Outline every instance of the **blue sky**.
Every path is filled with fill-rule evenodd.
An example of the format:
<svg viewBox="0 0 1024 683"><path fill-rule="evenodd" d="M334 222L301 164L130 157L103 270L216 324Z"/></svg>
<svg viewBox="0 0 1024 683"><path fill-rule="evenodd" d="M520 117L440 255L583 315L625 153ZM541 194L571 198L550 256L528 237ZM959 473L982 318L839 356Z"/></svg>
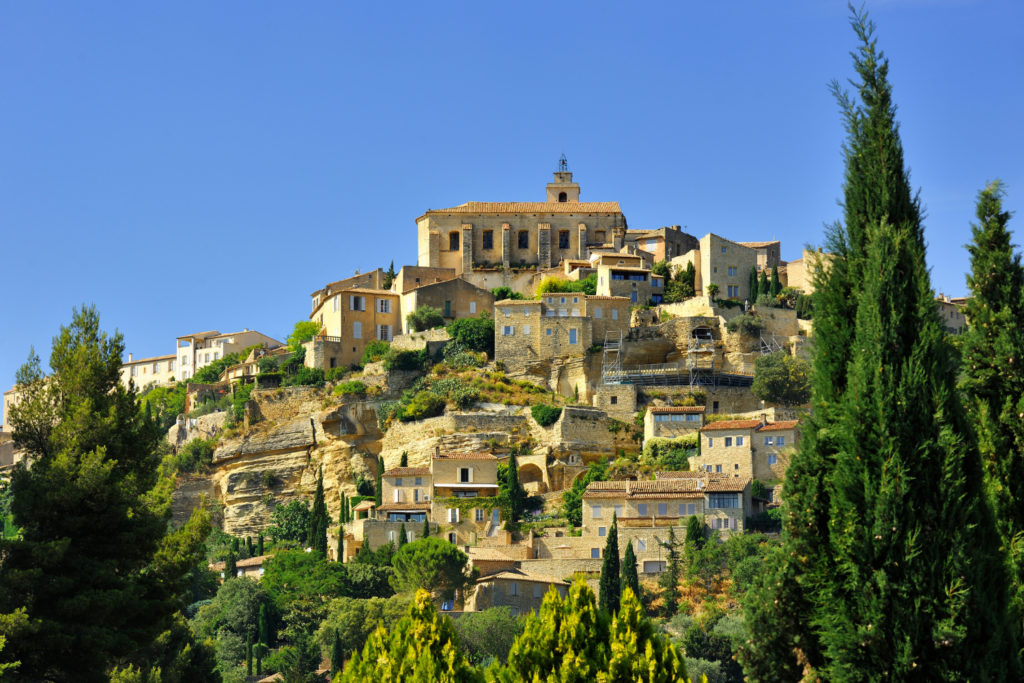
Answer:
<svg viewBox="0 0 1024 683"><path fill-rule="evenodd" d="M724 0L717 2L615 3L278 3L254 2L107 3L0 3L0 228L4 289L0 334L0 384L8 388L33 343L45 361L52 337L76 304L96 303L107 329L120 329L135 357L172 353L174 336L200 330L253 328L279 338L308 313L311 291L360 269L415 263L415 218L425 210L471 201L540 201L560 153L566 153L585 201L619 201L633 229L681 224L698 237L710 231L737 240L781 239L787 260L821 239L822 225L839 217L842 125L826 84L853 75L849 51L856 46L844 1L816 0L771 3ZM891 0L868 4L890 63L907 159L928 211L929 258L935 289L962 296L975 193L989 178L1002 177L1009 186L1009 209L1020 207L1024 184L1024 2Z"/></svg>

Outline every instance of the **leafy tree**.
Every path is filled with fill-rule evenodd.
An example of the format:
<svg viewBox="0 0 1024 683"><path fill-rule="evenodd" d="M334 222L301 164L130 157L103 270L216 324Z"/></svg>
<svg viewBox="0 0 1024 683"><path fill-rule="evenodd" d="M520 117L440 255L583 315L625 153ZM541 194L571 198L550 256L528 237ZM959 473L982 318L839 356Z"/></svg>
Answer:
<svg viewBox="0 0 1024 683"><path fill-rule="evenodd" d="M302 347L302 343L309 341L320 332L321 327L319 322L311 320L296 322L292 332L287 338L286 342L290 349L293 353L298 352Z"/></svg>
<svg viewBox="0 0 1024 683"><path fill-rule="evenodd" d="M326 616L316 634L315 639L322 649L329 652L333 649L336 639L345 657L362 650L367 640L379 624L389 631L407 614L411 599L407 596L394 596L387 599L379 598L362 599L344 598L334 599L329 603Z"/></svg>
<svg viewBox="0 0 1024 683"><path fill-rule="evenodd" d="M479 316L474 318L463 318L457 319L448 324L447 329L450 337L460 343L471 351L487 353L492 358L494 354L494 347L495 333L493 316L485 312L481 312Z"/></svg>
<svg viewBox="0 0 1024 683"><path fill-rule="evenodd" d="M624 592L627 588L631 589L636 596L641 596L638 573L638 565L631 541L627 541L627 545L622 564L622 581L621 590Z"/></svg>
<svg viewBox="0 0 1024 683"><path fill-rule="evenodd" d="M422 589L443 600L453 600L457 592L465 593L473 588L479 575L479 569L468 566L468 557L453 544L436 537L430 537L407 544L391 558L395 573L391 580L392 586L396 592L411 592Z"/></svg>
<svg viewBox="0 0 1024 683"><path fill-rule="evenodd" d="M511 288L503 285L502 287L494 288L491 291L495 298L495 302L506 300L523 300L524 298L520 292L516 291Z"/></svg>
<svg viewBox="0 0 1024 683"><path fill-rule="evenodd" d="M294 541L306 544L310 525L311 513L307 502L299 500L293 500L285 506L279 506L275 508L270 520L271 526L265 531L269 536L278 541Z"/></svg>
<svg viewBox="0 0 1024 683"><path fill-rule="evenodd" d="M613 522L608 532L605 545L601 572L599 597L601 610L609 614L615 614L619 607L621 591L620 563L617 530L617 519L613 511Z"/></svg>
<svg viewBox="0 0 1024 683"><path fill-rule="evenodd" d="M727 328L730 333L738 333L742 335L755 337L759 335L764 326L763 320L759 316L752 313L745 313L734 318L727 323Z"/></svg>
<svg viewBox="0 0 1024 683"><path fill-rule="evenodd" d="M610 683L660 683L664 681L675 681L685 683L689 680L684 659L675 647L666 639L658 635L650 621L646 619L638 595L632 588L626 587L623 591L620 610L611 623L609 635L609 660L604 673L598 679Z"/></svg>
<svg viewBox="0 0 1024 683"><path fill-rule="evenodd" d="M737 652L749 681L810 679L829 680L1001 680L1018 677L1017 650L1006 615L1008 589L998 535L986 504L980 456L955 392L954 362L937 312L927 270L920 201L911 191L896 121L887 61L876 49L873 23L855 11L852 23L862 43L854 57L860 103L834 85L849 134L845 145L844 222L829 229L830 268L816 272L814 311L815 337L813 410L785 478L783 546L746 598L749 637Z"/></svg>
<svg viewBox="0 0 1024 683"><path fill-rule="evenodd" d="M424 390L415 395L415 397L406 404L402 406L397 415L400 421L405 422L410 422L437 416L443 413L446 404L444 400L432 392Z"/></svg>
<svg viewBox="0 0 1024 683"><path fill-rule="evenodd" d="M1020 255L1015 253L1007 226L1011 213L1002 209L1004 193L1001 181L995 180L979 193L976 212L979 223L972 225L972 241L968 246L972 268L967 280L972 296L968 298L966 313L970 326L961 337L962 371L960 388L965 396L969 418L976 426L981 454L986 472L987 489L1004 548L1009 549L1014 590L1013 603L1018 620L1024 618L1024 553L1017 536L1024 530L1024 430L1020 417L1024 412L1024 378L1018 368L1024 355L1024 334L1020 326L1024 311L1024 271ZM1018 623L1018 636L1024 628Z"/></svg>
<svg viewBox="0 0 1024 683"><path fill-rule="evenodd" d="M275 654L282 678L283 683L321 683L322 678L316 674L321 658L320 653L314 642L306 638L301 638L293 641L291 645L283 647Z"/></svg>
<svg viewBox="0 0 1024 683"><path fill-rule="evenodd" d="M277 552L274 557L266 563L264 576L261 582L274 601L284 623L281 633L284 638L296 644L311 637L326 616L328 604L333 598L352 596L352 589L346 566L342 563L326 561L318 552L307 553L300 550Z"/></svg>
<svg viewBox="0 0 1024 683"><path fill-rule="evenodd" d="M246 635L257 631L261 611L267 607L270 599L260 582L244 579L230 579L225 582L209 605L201 608L192 623L192 627L199 639L215 639L216 645L218 668L222 672L238 666L245 657L244 643Z"/></svg>
<svg viewBox="0 0 1024 683"><path fill-rule="evenodd" d="M740 666L733 658L733 649L731 640L726 636L710 630L714 623L713 619L700 624L693 624L684 634L682 640L683 647L689 657L706 661L719 663L724 680L738 682L743 680L743 673Z"/></svg>
<svg viewBox="0 0 1024 683"><path fill-rule="evenodd" d="M707 294L712 300L716 299L720 289L719 285L715 283L711 282L705 288Z"/></svg>
<svg viewBox="0 0 1024 683"><path fill-rule="evenodd" d="M246 675L250 678L253 674L253 653L252 646L253 646L251 633L246 633Z"/></svg>
<svg viewBox="0 0 1024 683"><path fill-rule="evenodd" d="M114 664L151 646L173 623L189 585L191 569L201 560L209 523L208 514L200 507L180 529L168 533L173 482L158 475L157 450L163 434L138 401L135 389L124 387L119 380L124 343L120 333L109 337L101 331L99 314L93 306L73 311L72 322L54 337L49 364L52 374L45 376L35 352L15 375L21 401L9 410L14 441L21 445L31 466L15 468L11 478L13 524L21 528L19 537L0 539L0 624L16 624L25 613L25 625L0 632L7 640L0 664L20 663L16 674L26 680L68 681L105 681Z"/></svg>
<svg viewBox="0 0 1024 683"><path fill-rule="evenodd" d="M494 607L477 612L468 612L454 622L462 650L471 663L481 666L492 660L503 663L507 661L509 652L516 638L523 632L524 620L512 615L509 607Z"/></svg>
<svg viewBox="0 0 1024 683"><path fill-rule="evenodd" d="M788 407L792 405L801 405L807 403L811 398L810 364L805 360L795 357L784 351L779 351L773 353L760 355L755 361L755 372L751 392L759 399L769 403L779 404Z"/></svg>
<svg viewBox="0 0 1024 683"><path fill-rule="evenodd" d="M314 551L320 553L323 558L327 558L327 530L330 523L330 518L326 507L323 483L322 464L319 469L312 510L310 515L309 528L307 536L307 541Z"/></svg>
<svg viewBox="0 0 1024 683"><path fill-rule="evenodd" d="M772 268L771 279L768 293L774 300L782 291L782 287L778 273L778 266L776 262Z"/></svg>
<svg viewBox="0 0 1024 683"><path fill-rule="evenodd" d="M407 681L458 683L483 683L483 675L466 661L458 647L458 637L451 620L439 614L426 591L418 591L410 607L408 615L389 630L380 625L368 639L361 653L357 652L353 657L347 671L339 678L339 683L403 683Z"/></svg>
<svg viewBox="0 0 1024 683"><path fill-rule="evenodd" d="M659 575L658 584L663 590L664 608L666 615L673 615L678 608L678 602L680 597L679 582L682 576L682 568L680 560L680 545L675 535L674 527L670 525L668 537L665 541L659 541L660 545L665 549L667 558L666 569ZM691 515L691 520L697 518Z"/></svg>
<svg viewBox="0 0 1024 683"><path fill-rule="evenodd" d="M755 302L759 294L758 273L756 265L752 265L750 271L748 289L749 293L748 298L751 302Z"/></svg>
<svg viewBox="0 0 1024 683"><path fill-rule="evenodd" d="M574 527L580 527L582 523L582 496L585 492L588 485L594 481L607 481L608 464L606 458L596 463L590 464L587 472L574 480L571 488L563 493L562 513Z"/></svg>
<svg viewBox="0 0 1024 683"><path fill-rule="evenodd" d="M212 384L220 381L220 376L226 368L243 362L248 355L250 349L247 349L243 352L229 353L197 370L189 382L195 384Z"/></svg>
<svg viewBox="0 0 1024 683"><path fill-rule="evenodd" d="M409 313L406 317L410 330L414 332L422 332L432 329L445 327L445 320L441 310L427 305L422 305L414 311Z"/></svg>
<svg viewBox="0 0 1024 683"><path fill-rule="evenodd" d="M353 562L346 565L351 586L351 597L366 599L376 597L387 598L393 595L395 591L391 588L390 580L394 573L394 569L388 564Z"/></svg>

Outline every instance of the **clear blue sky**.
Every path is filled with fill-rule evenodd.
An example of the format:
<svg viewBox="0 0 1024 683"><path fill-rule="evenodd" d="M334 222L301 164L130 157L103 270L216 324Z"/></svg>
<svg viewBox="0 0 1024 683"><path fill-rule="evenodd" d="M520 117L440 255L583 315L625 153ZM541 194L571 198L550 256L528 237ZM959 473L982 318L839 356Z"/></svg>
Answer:
<svg viewBox="0 0 1024 683"><path fill-rule="evenodd" d="M798 258L802 244L820 242L823 223L839 218L842 128L826 84L853 75L849 53L856 45L843 1L607 3L590 2L528 3L5 2L0 5L0 231L4 290L0 319L0 384L7 389L32 343L46 360L51 338L82 302L97 304L107 330L120 329L135 357L172 353L174 336L201 330L253 328L279 338L310 311L309 293L326 283L362 270L416 262L415 220L423 211L471 201L540 201L560 153L565 151L585 201L619 201L633 229L681 224L698 237L710 231L737 240L782 239L784 259ZM1010 208L1021 207L1024 194L1024 2L877 0L868 4L891 69L908 162L928 210L929 257L935 289L962 296L975 192L991 177L1008 182Z"/></svg>

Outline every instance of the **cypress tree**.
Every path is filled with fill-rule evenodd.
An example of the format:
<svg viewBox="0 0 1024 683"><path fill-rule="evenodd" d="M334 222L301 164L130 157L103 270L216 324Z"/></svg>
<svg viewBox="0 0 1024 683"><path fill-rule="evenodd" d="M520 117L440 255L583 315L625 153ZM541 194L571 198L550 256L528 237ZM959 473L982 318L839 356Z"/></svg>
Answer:
<svg viewBox="0 0 1024 683"><path fill-rule="evenodd" d="M259 533L257 540L257 556L264 556L264 537L262 533Z"/></svg>
<svg viewBox="0 0 1024 683"><path fill-rule="evenodd" d="M334 638L330 653L330 671L332 679L343 670L344 660L344 653L342 647L339 631L335 630L334 634Z"/></svg>
<svg viewBox="0 0 1024 683"><path fill-rule="evenodd" d="M637 565L637 559L634 553L631 541L627 541L627 545L623 560L622 573L622 592L627 588L631 589L637 598L641 595L640 590Z"/></svg>
<svg viewBox="0 0 1024 683"><path fill-rule="evenodd" d="M691 545L698 550L702 549L705 542L704 527L704 522L697 515L693 515L688 518L685 542Z"/></svg>
<svg viewBox="0 0 1024 683"><path fill-rule="evenodd" d="M252 677L253 673L253 651L252 634L247 632L246 637L246 668L248 677Z"/></svg>
<svg viewBox="0 0 1024 683"><path fill-rule="evenodd" d="M348 507L346 499L346 494L342 491L340 495L340 500L339 523L343 525L349 521L348 516Z"/></svg>
<svg viewBox="0 0 1024 683"><path fill-rule="evenodd" d="M599 601L600 609L609 614L614 614L619 610L621 587L619 550L617 535L617 519L613 511L613 521L608 533L604 550L602 567L599 586Z"/></svg>
<svg viewBox="0 0 1024 683"><path fill-rule="evenodd" d="M382 478L384 470L384 461L382 456L378 456L378 468L376 479L375 502L378 508L383 504L382 495Z"/></svg>
<svg viewBox="0 0 1024 683"><path fill-rule="evenodd" d="M516 454L513 450L510 454L506 475L505 489L508 500L508 508L511 522L518 522L521 520L525 505L525 493L520 484L518 474L518 464Z"/></svg>
<svg viewBox="0 0 1024 683"><path fill-rule="evenodd" d="M758 290L758 297L769 294L770 290L770 285L767 273L767 269L763 269L761 272L759 281Z"/></svg>
<svg viewBox="0 0 1024 683"><path fill-rule="evenodd" d="M269 648L270 644L270 636L269 623L265 604L261 604L259 609L258 624L258 636L260 643L264 646Z"/></svg>
<svg viewBox="0 0 1024 683"><path fill-rule="evenodd" d="M396 552L402 548L407 542L407 534L404 522L403 522L400 529L396 546Z"/></svg>
<svg viewBox="0 0 1024 683"><path fill-rule="evenodd" d="M237 537L233 537L231 541L231 552L237 555L240 551L240 541Z"/></svg>
<svg viewBox="0 0 1024 683"><path fill-rule="evenodd" d="M857 680L1005 680L1014 673L1017 646L1009 630L1004 606L1008 589L994 524L984 496L980 458L955 392L954 365L937 312L927 272L920 203L912 192L905 168L885 56L875 50L874 24L855 9L852 24L862 44L854 55L860 104L833 83L848 135L845 146L844 219L827 232L832 267L816 272L815 303L814 405L785 478L783 546L747 595L746 621L750 636L737 652L749 681L817 679L842 682Z"/></svg>
<svg viewBox="0 0 1024 683"><path fill-rule="evenodd" d="M336 552L336 561L341 562L345 562L344 547L344 530L339 527L339 532L338 536Z"/></svg>
<svg viewBox="0 0 1024 683"><path fill-rule="evenodd" d="M313 550L320 552L325 558L327 555L327 530L330 523L330 518L326 507L323 484L322 465L319 470L316 489L309 524L309 543Z"/></svg>
<svg viewBox="0 0 1024 683"><path fill-rule="evenodd" d="M423 529L422 535L424 539L430 536L430 527L429 520L425 519Z"/></svg>
<svg viewBox="0 0 1024 683"><path fill-rule="evenodd" d="M674 532L674 527L670 525L667 540L659 543L665 549L667 558L666 569L660 575L658 580L659 586L663 589L664 609L667 616L673 615L677 609L680 596L679 584L682 574L680 558L679 544Z"/></svg>
<svg viewBox="0 0 1024 683"><path fill-rule="evenodd" d="M1016 538L1024 529L1024 425L1020 418L1024 411L1024 376L1020 367L1024 357L1024 332L1020 326L1024 316L1024 271L1019 254L1015 254L1007 224L1011 215L1002 208L1004 193L1001 181L996 180L979 193L976 212L979 223L972 225L973 240L967 246L971 259L971 271L966 280L971 294L965 311L970 326L962 336L961 388L968 413L978 435L979 447L986 472L986 488L995 516L1003 547L1009 550L1013 597L1012 603L1018 638L1024 625L1019 622L1024 615L1024 556Z"/></svg>
<svg viewBox="0 0 1024 683"><path fill-rule="evenodd" d="M225 561L224 577L225 581L237 577L236 557L233 552L230 551Z"/></svg>
<svg viewBox="0 0 1024 683"><path fill-rule="evenodd" d="M778 265L774 264L772 268L771 279L769 289L769 294L774 298L781 293L782 289L778 273Z"/></svg>
<svg viewBox="0 0 1024 683"><path fill-rule="evenodd" d="M756 265L752 265L749 276L748 293L748 298L752 304L756 302L759 288L758 283L758 274Z"/></svg>
<svg viewBox="0 0 1024 683"><path fill-rule="evenodd" d="M400 467L404 468L408 466L408 453L405 451L403 451L400 461Z"/></svg>

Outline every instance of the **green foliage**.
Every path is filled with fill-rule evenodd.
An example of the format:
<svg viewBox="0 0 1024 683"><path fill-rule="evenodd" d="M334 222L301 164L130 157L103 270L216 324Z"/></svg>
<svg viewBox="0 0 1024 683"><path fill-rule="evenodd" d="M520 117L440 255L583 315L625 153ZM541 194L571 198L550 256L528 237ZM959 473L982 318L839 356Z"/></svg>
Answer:
<svg viewBox="0 0 1024 683"><path fill-rule="evenodd" d="M796 680L809 674L821 680L1005 680L1018 678L1017 648L1007 620L1008 585L998 532L987 508L977 444L961 408L955 385L955 363L936 309L928 273L920 202L912 190L905 167L886 60L877 50L873 24L856 11L852 22L862 45L854 55L859 101L834 85L848 134L845 144L844 220L829 230L830 268L815 271L813 405L785 478L783 546L746 596L746 618L751 637L737 652L749 681Z"/></svg>
<svg viewBox="0 0 1024 683"><path fill-rule="evenodd" d="M350 380L339 384L334 388L333 395L361 395L366 393L367 385L363 382L359 380Z"/></svg>
<svg viewBox="0 0 1024 683"><path fill-rule="evenodd" d="M460 341L451 341L444 347L443 354L445 364L452 369L456 369L482 367L485 363L486 359L475 353L470 351Z"/></svg>
<svg viewBox="0 0 1024 683"><path fill-rule="evenodd" d="M478 317L457 319L448 324L447 328L450 338L455 340L471 351L487 353L489 357L493 357L495 334L493 317L486 312L482 312Z"/></svg>
<svg viewBox="0 0 1024 683"><path fill-rule="evenodd" d="M347 564L352 596L356 598L389 598L395 593L390 584L390 579L394 574L394 570L390 565L390 557L386 564L380 563L353 562Z"/></svg>
<svg viewBox="0 0 1024 683"><path fill-rule="evenodd" d="M668 529L668 538L664 541L658 541L666 553L666 568L659 577L658 584L663 589L664 609L666 615L671 616L677 608L680 596L679 585L683 570L681 560L680 544L675 534L675 527L671 525ZM691 516L689 520L697 520L697 516Z"/></svg>
<svg viewBox="0 0 1024 683"><path fill-rule="evenodd" d="M706 594L710 594L715 583L720 580L726 567L725 566L726 555L725 546L719 542L718 532L713 530L707 540L700 543L687 543L685 547L687 558L687 577L692 581L699 582Z"/></svg>
<svg viewBox="0 0 1024 683"><path fill-rule="evenodd" d="M7 644L0 656L0 665L20 661L17 675L27 680L105 681L115 664L146 650L169 627L188 589L191 571L202 558L203 543L209 530L209 514L200 507L180 529L170 530L172 482L158 474L158 445L164 435L137 400L136 391L119 383L124 344L121 334L105 335L95 307L84 307L55 335L48 364L53 373L45 378L36 353L15 374L20 398L7 417L31 467L18 467L11 476L13 522L22 529L20 538L0 540L0 622L7 623L23 608L28 625L3 632Z"/></svg>
<svg viewBox="0 0 1024 683"><path fill-rule="evenodd" d="M758 336L764 327L763 320L755 314L747 313L736 317L729 321L727 328L730 333L738 333L742 335L753 336Z"/></svg>
<svg viewBox="0 0 1024 683"><path fill-rule="evenodd" d="M503 472L505 476L499 479L499 498L503 503L502 507L506 520L516 524L521 520L525 510L526 498L526 492L521 486L518 474L518 464L516 452L512 450L509 457L509 461Z"/></svg>
<svg viewBox="0 0 1024 683"><path fill-rule="evenodd" d="M242 423L244 420L244 410L245 404L249 399L255 384L234 384L235 388L232 399L233 406L231 419L236 423Z"/></svg>
<svg viewBox="0 0 1024 683"><path fill-rule="evenodd" d="M400 408L396 416L401 422L409 422L438 416L444 412L445 405L445 401L432 392L426 391L420 391L416 396L405 405Z"/></svg>
<svg viewBox="0 0 1024 683"><path fill-rule="evenodd" d="M753 496L766 500L767 500L767 490L764 484L759 480L755 478L752 483L751 492Z"/></svg>
<svg viewBox="0 0 1024 683"><path fill-rule="evenodd" d="M622 563L621 578L622 576L621 589L624 592L628 587L637 597L642 595L640 588L638 573L638 562L634 552L632 542L628 540Z"/></svg>
<svg viewBox="0 0 1024 683"><path fill-rule="evenodd" d="M754 301L757 299L759 292L759 288L758 271L756 265L752 265L749 275L749 280L748 284L749 288L749 292L748 299Z"/></svg>
<svg viewBox="0 0 1024 683"><path fill-rule="evenodd" d="M277 506L270 519L271 526L266 530L266 534L276 541L293 541L306 544L311 514L308 503L300 500L293 500L285 506Z"/></svg>
<svg viewBox="0 0 1024 683"><path fill-rule="evenodd" d="M219 382L221 373L229 367L243 362L246 358L250 349L241 352L229 353L197 370L189 382L196 384L213 384Z"/></svg>
<svg viewBox="0 0 1024 683"><path fill-rule="evenodd" d="M441 310L427 305L422 305L414 311L409 313L406 317L409 327L412 332L423 332L430 329L441 328L445 326L445 321Z"/></svg>
<svg viewBox="0 0 1024 683"><path fill-rule="evenodd" d="M396 572L390 582L397 593L410 592L423 589L446 600L454 599L456 592L473 588L480 570L468 566L468 557L454 545L437 537L429 537L405 545L394 555L392 562Z"/></svg>
<svg viewBox="0 0 1024 683"><path fill-rule="evenodd" d="M770 291L771 285L768 279L767 269L761 271L758 285L757 298L770 295Z"/></svg>
<svg viewBox="0 0 1024 683"><path fill-rule="evenodd" d="M480 391L468 385L459 378L449 378L442 380L433 380L430 385L430 391L458 409L466 409L478 401L480 396Z"/></svg>
<svg viewBox="0 0 1024 683"><path fill-rule="evenodd" d="M493 660L504 664L507 660L509 652L516 638L523 632L525 620L512 615L509 607L495 607L476 612L468 612L453 623L458 634L461 648L470 662L482 667Z"/></svg>
<svg viewBox="0 0 1024 683"><path fill-rule="evenodd" d="M210 603L199 610L191 625L198 639L213 639L216 645L218 667L222 672L240 664L244 657L244 645L246 636L257 632L258 620L261 608L266 608L270 603L270 598L262 583L243 578L226 580Z"/></svg>
<svg viewBox="0 0 1024 683"><path fill-rule="evenodd" d="M677 303L696 296L695 283L696 272L692 262L688 262L685 268L676 268L674 276L670 278L666 277L664 288L664 299L665 303Z"/></svg>
<svg viewBox="0 0 1024 683"><path fill-rule="evenodd" d="M592 296L596 294L597 282L597 276L595 272L587 277L577 281L563 279L555 276L547 276L542 279L541 283L537 286L535 298L540 299L544 294L555 293L581 293Z"/></svg>
<svg viewBox="0 0 1024 683"><path fill-rule="evenodd" d="M706 285L705 289L709 297L714 300L717 296L720 290L720 286L713 282Z"/></svg>
<svg viewBox="0 0 1024 683"><path fill-rule="evenodd" d="M516 291L511 288L506 286L494 288L491 291L495 298L495 302L506 300L523 300L524 298L520 292Z"/></svg>
<svg viewBox="0 0 1024 683"><path fill-rule="evenodd" d="M389 269L384 273L384 277L382 283L382 289L388 290L391 289L392 285L397 274L394 268L394 264L393 259L390 264Z"/></svg>
<svg viewBox="0 0 1024 683"><path fill-rule="evenodd" d="M315 639L322 649L327 650L337 642L342 652L346 658L362 650L371 634L375 631L379 624L390 632L406 614L412 600L407 596L394 596L387 599L381 598L360 599L340 598L332 600L328 606L326 616L316 634Z"/></svg>
<svg viewBox="0 0 1024 683"><path fill-rule="evenodd" d="M603 459L597 463L591 463L586 473L576 478L573 482L571 488L563 493L562 513L573 527L580 527L582 523L582 496L589 484L594 481L607 481L608 466L607 459Z"/></svg>
<svg viewBox="0 0 1024 683"><path fill-rule="evenodd" d="M483 683L483 675L466 662L458 646L458 637L451 620L437 613L428 593L419 591L410 606L408 616L402 619L389 630L380 625L368 638L362 652L354 655L345 673L338 679L338 683L403 683L407 681L421 683Z"/></svg>
<svg viewBox="0 0 1024 683"><path fill-rule="evenodd" d="M322 464L319 469L313 504L310 515L307 537L307 542L315 553L319 553L321 558L327 558L327 531L331 521L326 505L323 483L323 471Z"/></svg>
<svg viewBox="0 0 1024 683"><path fill-rule="evenodd" d="M602 554L603 559L601 572L599 593L600 599L599 605L601 610L609 614L615 614L619 608L621 589L620 564L616 516L613 511L613 522L607 533L605 548Z"/></svg>
<svg viewBox="0 0 1024 683"><path fill-rule="evenodd" d="M416 351L402 351L392 348L389 353L385 356L383 363L383 367L387 372L400 371L413 371L422 370L429 360L427 348Z"/></svg>
<svg viewBox="0 0 1024 683"><path fill-rule="evenodd" d="M813 319L813 299L811 295L799 294L796 298L795 306L796 314L799 319L809 320Z"/></svg>
<svg viewBox="0 0 1024 683"><path fill-rule="evenodd" d="M184 414L187 382L177 382L174 387L152 386L147 389L138 397L150 406L152 415L160 429L165 430L174 425L178 415Z"/></svg>
<svg viewBox="0 0 1024 683"><path fill-rule="evenodd" d="M768 294L775 300L778 295L782 292L782 286L778 274L778 265L777 264L773 264Z"/></svg>
<svg viewBox="0 0 1024 683"><path fill-rule="evenodd" d="M364 349L362 357L362 363L365 364L383 361L387 356L392 348L390 342L379 340L375 340L368 343Z"/></svg>
<svg viewBox="0 0 1024 683"><path fill-rule="evenodd" d="M320 368L314 368L302 366L298 370L286 383L291 386L312 386L322 388L326 382L326 377L324 371Z"/></svg>
<svg viewBox="0 0 1024 683"><path fill-rule="evenodd" d="M787 407L806 403L811 399L810 364L805 360L795 357L784 351L760 355L755 362L755 375L751 390L757 398L769 403L779 404Z"/></svg>
<svg viewBox="0 0 1024 683"><path fill-rule="evenodd" d="M700 660L718 663L722 680L737 683L743 680L743 673L741 667L733 658L733 650L732 643L729 637L709 629L709 624L713 626L712 620L699 624L694 624L684 633L681 644L688 656Z"/></svg>
<svg viewBox="0 0 1024 683"><path fill-rule="evenodd" d="M758 309L773 308L778 306L778 301L769 294L760 294L757 298L754 304Z"/></svg>
<svg viewBox="0 0 1024 683"><path fill-rule="evenodd" d="M278 359L271 357L266 357L258 360L257 365L260 373L276 373L279 369Z"/></svg>
<svg viewBox="0 0 1024 683"><path fill-rule="evenodd" d="M562 407L551 406L543 404L539 404L531 407L531 413L533 417L541 427L547 427L555 423L561 415L562 411Z"/></svg>
<svg viewBox="0 0 1024 683"><path fill-rule="evenodd" d="M276 551L274 557L264 562L265 573L260 582L264 590L270 595L276 608L282 613L287 626L284 634L291 639L308 637L315 631L326 616L328 603L335 598L352 596L352 588L346 565L326 560L316 552L307 553L303 550Z"/></svg>
<svg viewBox="0 0 1024 683"><path fill-rule="evenodd" d="M304 348L300 345L304 342L310 341L320 331L321 327L319 323L311 320L300 321L295 324L292 332L288 337L286 341L293 354Z"/></svg>
<svg viewBox="0 0 1024 683"><path fill-rule="evenodd" d="M170 457L169 462L172 466L169 470L185 473L206 473L212 464L213 454L218 444L218 439L214 437L209 439L195 438L189 441L180 448L178 454Z"/></svg>
<svg viewBox="0 0 1024 683"><path fill-rule="evenodd" d="M378 509L382 504L382 493L383 489L382 484L382 477L385 470L385 464L382 456L378 456L378 465L376 474L375 497L375 503ZM364 544L364 547L368 547L368 544Z"/></svg>

